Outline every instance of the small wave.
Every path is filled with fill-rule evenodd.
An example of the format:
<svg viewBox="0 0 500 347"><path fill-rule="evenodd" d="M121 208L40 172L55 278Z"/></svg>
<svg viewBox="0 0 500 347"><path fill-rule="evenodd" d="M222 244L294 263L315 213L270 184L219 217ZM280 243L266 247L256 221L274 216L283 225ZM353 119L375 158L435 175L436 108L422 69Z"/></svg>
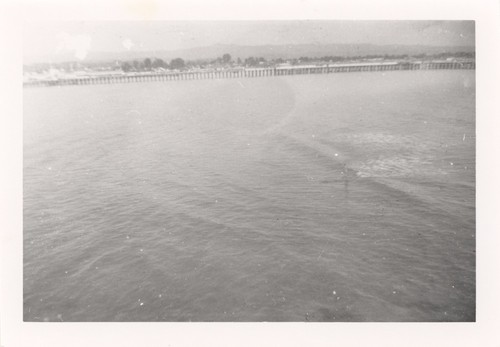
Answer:
<svg viewBox="0 0 500 347"><path fill-rule="evenodd" d="M338 149L314 140L310 140L290 134L286 134L277 132L273 135L279 138L287 147L300 153L308 155L312 155L312 157L327 159L329 163L339 166L345 165L350 159L347 155Z"/></svg>
<svg viewBox="0 0 500 347"><path fill-rule="evenodd" d="M364 162L358 162L352 165L356 168L358 177L405 177L425 175L425 176L444 175L448 174L443 170L433 166L431 160L427 158L393 156L380 159L370 159Z"/></svg>
<svg viewBox="0 0 500 347"><path fill-rule="evenodd" d="M417 140L410 136L405 136L382 133L375 133L371 132L359 133L344 132L344 133L335 134L335 142L346 142L352 145L360 145L367 144L374 145L378 144L383 145L396 145L405 147L408 146L414 146Z"/></svg>
<svg viewBox="0 0 500 347"><path fill-rule="evenodd" d="M456 219L456 215L442 207L437 198L430 191L419 184L414 184L398 179L387 177L368 177L360 181L370 185L374 188L382 190L386 194L392 195L398 200L405 201L411 204L414 208L427 211L426 213L438 214L442 217L448 217L450 221Z"/></svg>

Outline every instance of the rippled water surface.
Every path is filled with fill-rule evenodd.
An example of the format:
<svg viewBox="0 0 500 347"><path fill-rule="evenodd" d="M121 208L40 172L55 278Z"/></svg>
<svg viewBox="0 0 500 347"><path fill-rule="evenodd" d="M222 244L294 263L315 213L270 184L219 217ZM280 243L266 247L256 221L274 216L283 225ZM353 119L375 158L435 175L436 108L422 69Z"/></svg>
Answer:
<svg viewBox="0 0 500 347"><path fill-rule="evenodd" d="M241 79L164 82L24 89L24 320L30 321L475 321L475 84L473 71L398 71L385 73L358 73Z"/></svg>

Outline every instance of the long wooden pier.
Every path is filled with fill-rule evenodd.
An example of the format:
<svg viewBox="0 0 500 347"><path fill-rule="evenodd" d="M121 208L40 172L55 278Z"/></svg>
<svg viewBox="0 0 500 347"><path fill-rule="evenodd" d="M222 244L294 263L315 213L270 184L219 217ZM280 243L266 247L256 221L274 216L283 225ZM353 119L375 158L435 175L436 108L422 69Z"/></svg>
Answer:
<svg viewBox="0 0 500 347"><path fill-rule="evenodd" d="M30 80L23 83L24 86L53 86L128 83L156 81L176 81L210 79L245 78L315 74L379 71L416 70L457 69L475 69L475 61L465 61L461 62L453 61L427 61L425 62L389 62L338 64L331 64L318 66L312 65L285 66L279 67L251 68L237 68L214 70L204 70L157 73L153 72L147 73L131 73L115 74L62 77L51 79Z"/></svg>

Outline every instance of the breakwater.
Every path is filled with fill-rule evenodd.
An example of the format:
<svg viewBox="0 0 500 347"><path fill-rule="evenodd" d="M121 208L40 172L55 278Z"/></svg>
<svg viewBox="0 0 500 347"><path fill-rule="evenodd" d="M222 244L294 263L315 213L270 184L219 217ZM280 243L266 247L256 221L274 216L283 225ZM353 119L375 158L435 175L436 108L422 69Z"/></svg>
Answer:
<svg viewBox="0 0 500 347"><path fill-rule="evenodd" d="M168 72L126 73L92 74L80 76L74 76L70 75L40 79L35 79L25 80L23 86L53 86L76 85L104 84L146 82L153 81L170 81L237 78L247 78L312 74L382 71L415 70L458 69L475 69L475 61L427 61L425 62L380 62L341 64L288 66L255 68L237 68Z"/></svg>

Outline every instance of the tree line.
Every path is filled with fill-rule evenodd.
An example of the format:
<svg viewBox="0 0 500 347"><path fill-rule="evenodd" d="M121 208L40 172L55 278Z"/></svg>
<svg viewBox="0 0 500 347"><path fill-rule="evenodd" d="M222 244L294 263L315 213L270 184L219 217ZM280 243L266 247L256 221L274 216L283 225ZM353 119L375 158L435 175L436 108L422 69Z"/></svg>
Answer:
<svg viewBox="0 0 500 347"><path fill-rule="evenodd" d="M460 58L475 58L475 52L461 52L455 53L444 52L435 54L417 54L413 55L403 54L396 55L384 54L380 54L353 56L342 56L302 57L290 59L277 58L268 60L263 57L248 57L243 60L240 57L235 60L227 53L212 60L203 60L185 61L181 58L172 59L169 64L158 58L151 59L147 58L142 61L124 62L121 67L123 71L149 71L160 68L175 70L189 69L195 67L204 68L208 66L223 67L228 67L241 66L246 67L267 66L275 66L281 64L288 63L292 65L317 62L328 63L334 63L353 60L380 59L383 60L404 60L412 58L417 59L443 59L451 57Z"/></svg>
<svg viewBox="0 0 500 347"><path fill-rule="evenodd" d="M183 69L186 65L184 60L180 58L172 59L169 64L162 59L158 58L150 59L152 58L147 58L142 61L135 60L131 62L124 62L121 64L121 68L124 72L135 71L150 71L154 69L164 68L165 69Z"/></svg>
<svg viewBox="0 0 500 347"><path fill-rule="evenodd" d="M456 53L444 52L434 54L421 54L411 55L403 54L397 55L379 54L359 56L334 56L310 57L304 56L299 58L287 59L280 58L270 59L266 59L263 57L248 57L243 60L239 58L234 59L229 53L224 54L220 57L213 59L185 60L181 58L177 58L173 59L168 62L160 58L146 58L142 60L124 61L90 62L68 62L53 64L46 63L26 65L24 67L24 72L42 72L54 68L60 69L66 71L75 71L86 69L97 71L121 70L125 72L142 71L150 71L162 69L169 70L180 70L196 68L207 68L248 67L253 67L260 66L267 67L274 66L286 63L293 65L308 63L335 63L347 61L372 59L391 60L422 59L444 59L452 57L457 58L475 58L475 52L460 52Z"/></svg>
<svg viewBox="0 0 500 347"><path fill-rule="evenodd" d="M186 61L181 58L177 58L173 59L168 63L159 58L147 58L142 61L135 60L130 62L128 61L121 63L121 68L124 72L135 71L149 71L160 68L174 70L178 70L187 69L195 67L220 66L224 67L231 66L256 66L269 63L264 57L247 57L244 61L238 58L234 61L230 54L227 53L222 55L222 56L212 60L198 60ZM273 60L269 62L277 63L285 62L281 59L277 62Z"/></svg>

